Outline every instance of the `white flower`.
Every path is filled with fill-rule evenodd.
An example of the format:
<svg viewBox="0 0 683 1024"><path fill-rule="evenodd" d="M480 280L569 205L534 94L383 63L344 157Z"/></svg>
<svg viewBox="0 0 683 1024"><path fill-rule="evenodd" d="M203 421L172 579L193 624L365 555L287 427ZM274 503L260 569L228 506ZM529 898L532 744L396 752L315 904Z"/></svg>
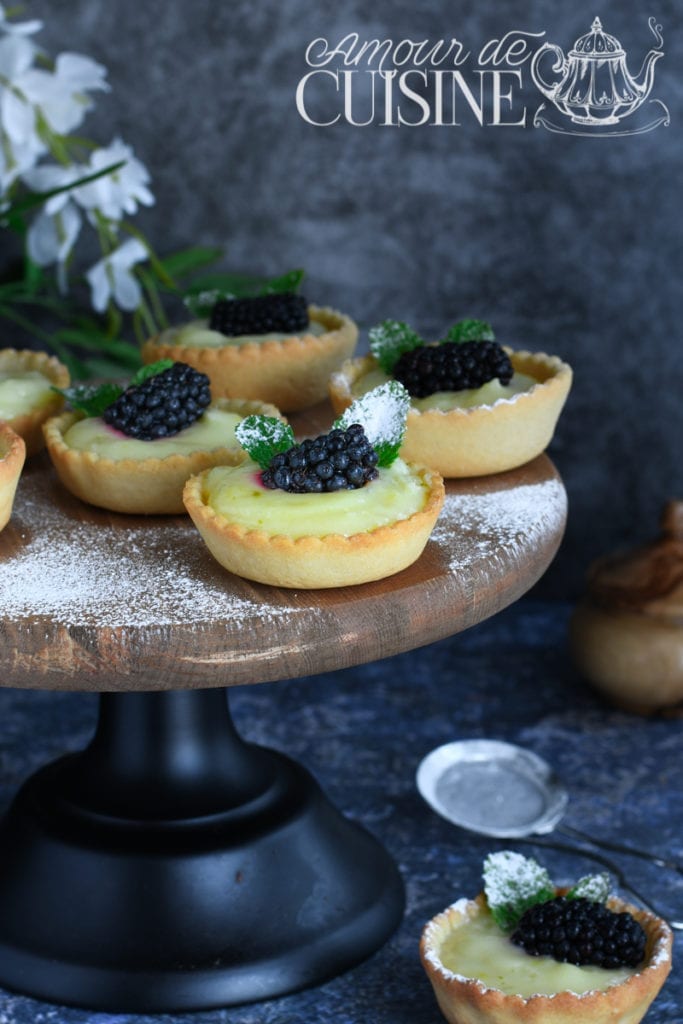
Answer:
<svg viewBox="0 0 683 1024"><path fill-rule="evenodd" d="M135 157L132 148L117 138L108 147L97 150L93 153L85 172L95 173L115 164L125 162L119 169L79 188L77 192L77 200L84 208L92 210L97 209L108 219L116 221L120 220L124 213L131 215L137 213L138 203L148 206L154 204L154 197L147 187L150 177L145 165Z"/></svg>
<svg viewBox="0 0 683 1024"><path fill-rule="evenodd" d="M89 169L77 164L67 166L55 165L45 165L34 168L22 174L22 179L31 191L37 193L44 193L67 186L87 175ZM78 190L62 191L46 201L44 207L45 212L51 215L62 209L75 195Z"/></svg>
<svg viewBox="0 0 683 1024"><path fill-rule="evenodd" d="M66 134L80 125L93 102L86 94L87 90L101 89L106 91L109 87L105 80L106 68L88 57L72 53L64 53L57 56L54 72L37 69L30 69L14 82L15 86L34 108L39 109L51 129L58 134Z"/></svg>
<svg viewBox="0 0 683 1024"><path fill-rule="evenodd" d="M27 237L27 250L31 259L40 266L57 263L57 283L61 292L66 293L67 286L66 264L80 230L81 224L81 215L73 203L68 203L52 217L42 210L37 216L30 227Z"/></svg>
<svg viewBox="0 0 683 1024"><path fill-rule="evenodd" d="M31 259L41 267L57 263L57 279L60 290L65 293L67 286L66 263L80 231L82 219L80 211L73 201L73 192L64 191L48 199L33 221L27 234L27 250ZM83 168L76 165L67 167L49 165L32 169L23 175L23 180L33 192L46 192L69 184L83 176Z"/></svg>
<svg viewBox="0 0 683 1024"><path fill-rule="evenodd" d="M31 41L20 36L7 36L0 41L0 125L13 144L26 144L35 134L35 112L27 100L21 88L24 78L31 73L36 47ZM36 145L44 145L37 138Z"/></svg>
<svg viewBox="0 0 683 1024"><path fill-rule="evenodd" d="M42 116L51 130L64 135L79 126L92 103L85 90L109 88L104 80L106 69L89 58L75 54L66 53L59 56L53 72L35 68L33 64L38 47L24 36L14 34L0 39L0 126L6 135L14 158L19 147L41 154L48 148L38 132L37 113Z"/></svg>
<svg viewBox="0 0 683 1024"><path fill-rule="evenodd" d="M6 191L19 176L33 167L40 156L44 154L46 148L35 135L22 143L12 142L0 128L0 195Z"/></svg>
<svg viewBox="0 0 683 1024"><path fill-rule="evenodd" d="M0 31L10 34L24 35L34 33L38 31L42 28L42 21L38 20L34 20L16 23L7 21L4 5L0 4Z"/></svg>
<svg viewBox="0 0 683 1024"><path fill-rule="evenodd" d="M85 274L91 287L91 299L94 309L100 313L104 312L111 298L124 311L133 311L139 306L142 295L140 285L130 271L131 267L148 258L148 251L138 239L131 239L122 244L113 252L99 261Z"/></svg>

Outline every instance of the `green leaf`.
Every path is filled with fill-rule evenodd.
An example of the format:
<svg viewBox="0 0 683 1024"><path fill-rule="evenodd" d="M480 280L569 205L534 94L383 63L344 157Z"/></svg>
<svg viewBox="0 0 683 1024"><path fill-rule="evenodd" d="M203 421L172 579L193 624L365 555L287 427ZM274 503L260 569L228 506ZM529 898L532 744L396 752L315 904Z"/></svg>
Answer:
<svg viewBox="0 0 683 1024"><path fill-rule="evenodd" d="M34 192L21 199L16 201L2 211L0 215L0 224L7 222L12 227L11 220L29 210L44 203L52 197L71 190L82 185L92 182L104 176L115 172L125 165L125 159L105 168L84 176L69 183L44 192Z"/></svg>
<svg viewBox="0 0 683 1024"><path fill-rule="evenodd" d="M84 412L89 417L98 417L123 393L124 387L110 382L99 385L77 385L62 389L54 387L51 389L62 395L73 409Z"/></svg>
<svg viewBox="0 0 683 1024"><path fill-rule="evenodd" d="M304 270L294 270L274 278L268 278L231 274L219 274L209 275L194 281L191 287L187 289L184 295L184 303L195 317L202 318L209 316L216 302L222 300L293 291L298 288L304 275Z"/></svg>
<svg viewBox="0 0 683 1024"><path fill-rule="evenodd" d="M202 247L192 247L161 257L159 262L169 276L173 278L181 278L217 261L222 255L222 251L216 248Z"/></svg>
<svg viewBox="0 0 683 1024"><path fill-rule="evenodd" d="M77 346L90 351L106 353L121 362L121 365L129 369L137 369L140 364L140 353L138 347L120 338L113 338L98 328L65 327L55 332L53 337L64 343Z"/></svg>
<svg viewBox="0 0 683 1024"><path fill-rule="evenodd" d="M606 871L595 875L588 875L581 878L566 894L566 898L570 900L573 899L584 898L592 901L604 903L610 895L612 887L610 876Z"/></svg>
<svg viewBox="0 0 683 1024"><path fill-rule="evenodd" d="M410 396L404 386L397 381L389 381L368 392L353 402L333 424L333 428L346 429L354 423L361 424L370 443L378 454L378 466L387 468L395 461L404 438L407 414L410 408Z"/></svg>
<svg viewBox="0 0 683 1024"><path fill-rule="evenodd" d="M295 292L299 289L305 273L303 269L296 269L287 272L277 277L265 280L258 292L259 295L288 292Z"/></svg>
<svg viewBox="0 0 683 1024"><path fill-rule="evenodd" d="M423 341L418 334L402 321L386 320L369 330L369 347L384 373L391 374L396 363L403 353L414 349L422 345Z"/></svg>
<svg viewBox="0 0 683 1024"><path fill-rule="evenodd" d="M453 342L458 343L482 340L491 341L495 340L495 335L493 329L489 323L476 319L464 319L455 323L450 329L442 340L442 342Z"/></svg>
<svg viewBox="0 0 683 1024"><path fill-rule="evenodd" d="M485 893L489 907L496 923L505 931L512 930L526 910L537 903L546 902L555 897L555 889L547 871L532 858L526 858L514 851L502 851L488 855L485 861L483 873Z"/></svg>
<svg viewBox="0 0 683 1024"><path fill-rule="evenodd" d="M235 434L239 442L253 460L263 469L267 468L272 458L276 453L286 451L295 445L295 438L292 429L289 425L275 417L254 414L247 417L239 423L235 430Z"/></svg>
<svg viewBox="0 0 683 1024"><path fill-rule="evenodd" d="M131 379L129 386L138 386L149 378L165 371L173 366L175 362L171 359L167 358L141 367Z"/></svg>

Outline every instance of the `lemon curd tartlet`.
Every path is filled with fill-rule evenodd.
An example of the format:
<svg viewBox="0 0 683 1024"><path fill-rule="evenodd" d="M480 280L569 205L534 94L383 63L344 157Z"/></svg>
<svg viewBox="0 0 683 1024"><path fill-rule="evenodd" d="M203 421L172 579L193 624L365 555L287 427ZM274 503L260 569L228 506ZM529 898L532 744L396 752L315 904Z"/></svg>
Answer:
<svg viewBox="0 0 683 1024"><path fill-rule="evenodd" d="M0 531L6 526L10 518L17 486L25 460L26 448L24 440L10 428L8 424L0 423Z"/></svg>
<svg viewBox="0 0 683 1024"><path fill-rule="evenodd" d="M664 983L671 966L672 933L664 921L611 895L602 899L560 895L560 890L545 893L544 907L550 907L557 920L565 916L566 923L552 929L550 941L558 947L552 954L537 950L543 940L538 937L540 906L530 904L506 934L485 892L473 899L462 898L427 923L420 942L420 955L441 1011L449 1024L636 1024L641 1021ZM612 941L618 951L611 957L605 952L609 936L599 937L600 932L611 930L611 935L626 936ZM515 865L527 860L507 850L488 859L510 858ZM603 885L604 875L578 882L589 893L591 884ZM590 943L599 952L585 953ZM572 930L569 915L579 922ZM567 940L557 939L561 929Z"/></svg>
<svg viewBox="0 0 683 1024"><path fill-rule="evenodd" d="M189 479L184 492L185 506L209 549L220 565L237 575L263 583L290 588L327 588L360 584L393 575L416 561L423 551L444 501L444 486L440 475L424 467L408 464L395 457L400 438L384 449L380 437L383 426L364 420L364 409L357 404L329 434L296 445L291 434L279 448L263 450L253 443L263 424L247 420L236 432L254 457L235 467L218 467ZM408 396L402 403L401 433Z"/></svg>
<svg viewBox="0 0 683 1024"><path fill-rule="evenodd" d="M218 397L239 397L271 403L284 412L292 412L310 407L326 398L328 378L354 351L358 336L357 326L347 315L327 307L308 305L301 296L291 293L216 301L206 315L181 326L170 328L147 341L142 348L142 359L147 364L165 358L181 361L208 375L214 395Z"/></svg>
<svg viewBox="0 0 683 1024"><path fill-rule="evenodd" d="M164 429L170 403L173 417L176 403L188 401L185 385L171 385L164 391L164 373L170 372L167 366L165 371L150 375L139 385L134 384L103 409L101 415L90 415L82 408L62 414L49 420L44 427L47 448L60 480L69 491L85 502L116 512L135 514L177 514L185 512L182 497L183 486L190 476L208 467L239 462L246 456L235 437L235 428L247 416L260 412L279 419L279 410L267 404L243 400L220 399L211 402L206 377L203 384L209 403L193 410L186 425ZM147 399L163 432L151 439L145 430L135 432L135 426L146 410L129 399L142 391L147 393ZM130 422L109 414L122 401L131 405Z"/></svg>
<svg viewBox="0 0 683 1024"><path fill-rule="evenodd" d="M370 332L372 355L347 360L330 378L329 391L334 411L339 413L357 397L392 377L403 351L407 353L403 361L423 362L425 366L417 368L423 379L415 389L403 379L411 394L411 405L401 457L430 465L447 478L486 475L514 468L527 462L543 452L552 438L558 419L571 387L572 369L559 358L542 352L517 351L497 346L509 362L508 374L502 377L475 374L473 386L468 386L467 372L462 379L451 373L452 367L430 366L447 353L455 363L461 355L468 361L475 341L494 345L490 326L479 321L464 321L460 323L482 325L483 338L470 337L426 345L405 325L387 321ZM391 343L397 333L405 333L414 344L397 354ZM458 324L450 332L457 334Z"/></svg>
<svg viewBox="0 0 683 1024"><path fill-rule="evenodd" d="M43 423L63 408L64 400L52 387L67 388L70 380L68 369L58 360L45 352L10 349L0 350L0 420L5 422L25 440L27 455L32 455L42 449L44 443L42 429Z"/></svg>

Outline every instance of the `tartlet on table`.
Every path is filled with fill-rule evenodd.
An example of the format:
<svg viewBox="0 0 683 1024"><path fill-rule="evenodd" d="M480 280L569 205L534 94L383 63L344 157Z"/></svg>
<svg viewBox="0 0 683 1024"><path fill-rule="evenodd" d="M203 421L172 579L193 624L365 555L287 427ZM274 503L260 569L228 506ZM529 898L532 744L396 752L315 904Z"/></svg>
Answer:
<svg viewBox="0 0 683 1024"><path fill-rule="evenodd" d="M236 432L252 457L238 466L208 470L188 480L184 493L185 506L212 555L227 570L245 578L280 587L310 589L351 586L389 577L413 564L422 554L444 501L444 481L435 471L397 459L408 400L400 395L401 417L398 436L383 444L382 423L364 415L377 396L373 393L350 409L328 434L296 444L293 436L257 419L244 421ZM259 437L271 430L269 443L259 450ZM334 470L335 456L342 469Z"/></svg>
<svg viewBox="0 0 683 1024"><path fill-rule="evenodd" d="M481 385L456 391L445 388L422 397L412 397L405 438L401 453L403 458L429 464L448 479L492 474L515 468L531 460L544 451L550 442L571 386L572 374L570 366L557 356L499 346L511 365L511 378L504 383L493 377ZM403 324L387 320L370 332L372 354L346 361L330 378L329 393L334 412L341 413L357 396L391 378L394 359L381 351L388 333L406 330L416 341L415 346L430 350L447 345L449 349L478 340L493 342L493 333L489 325L479 321L462 321L448 332L456 334L461 324L481 324L482 339L466 335L462 341L444 341L427 345Z"/></svg>
<svg viewBox="0 0 683 1024"><path fill-rule="evenodd" d="M14 431L8 424L0 422L0 530L4 529L11 516L15 494L26 456L26 447L23 438Z"/></svg>
<svg viewBox="0 0 683 1024"><path fill-rule="evenodd" d="M239 397L271 403L285 413L306 409L326 399L328 378L354 351L358 337L358 328L349 316L328 307L307 304L303 297L293 293L238 299L220 299L214 305L209 315L166 330L146 341L142 348L142 362L149 363L168 358L186 363L209 376L215 397ZM283 315L263 315L259 307L267 304L285 306ZM296 318L285 304L296 305ZM231 307L238 306L238 315L234 317Z"/></svg>
<svg viewBox="0 0 683 1024"><path fill-rule="evenodd" d="M545 875L550 887L537 897L528 895L522 883L514 898L519 900L518 912L509 918L511 903L495 906L489 886L474 899L461 898L430 920L424 928L420 943L420 956L440 1008L449 1024L616 1024L638 1024L661 989L671 968L672 932L664 920L607 892L610 880L606 874L584 878L572 889L556 889ZM620 931L618 952L607 953L608 938L601 944L578 931L570 931L569 925L549 929L545 938L538 924L536 898L547 906L562 903L555 913L569 922L570 912L580 927L591 927L591 917L599 915L594 935L606 928ZM489 856L487 864L535 865L534 861L508 850ZM577 947L567 954L567 945Z"/></svg>
<svg viewBox="0 0 683 1024"><path fill-rule="evenodd" d="M35 454L44 447L42 427L44 422L63 408L65 399L52 388L67 388L70 382L69 370L57 358L44 352L7 348L0 351L0 420L5 422L25 440L27 457Z"/></svg>
<svg viewBox="0 0 683 1024"><path fill-rule="evenodd" d="M246 456L235 438L235 427L245 417L258 413L280 419L280 413L273 405L241 399L218 399L211 402L207 379L190 368L190 373L202 378L206 391L202 408L188 416L189 424L180 429L173 429L155 438L135 436L123 432L121 426L135 430L135 410L131 427L111 414L121 400L141 389L153 390L153 382L172 370L165 362L164 369L129 387L101 410L90 408L88 396L79 408L49 419L44 428L47 449L58 476L64 486L78 498L90 504L112 511L131 514L180 514L184 512L182 493L187 478L208 467L239 462ZM167 412L166 400L182 398L183 392L181 387L168 392L163 401L153 406L163 428ZM79 402L78 395L71 400Z"/></svg>

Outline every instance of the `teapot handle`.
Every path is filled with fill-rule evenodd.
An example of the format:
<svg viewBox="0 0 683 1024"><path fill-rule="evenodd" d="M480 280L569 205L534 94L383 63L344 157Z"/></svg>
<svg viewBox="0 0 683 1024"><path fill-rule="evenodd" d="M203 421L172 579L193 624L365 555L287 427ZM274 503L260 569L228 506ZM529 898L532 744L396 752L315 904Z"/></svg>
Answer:
<svg viewBox="0 0 683 1024"><path fill-rule="evenodd" d="M546 53L551 52L555 54L556 59L552 69L555 72L559 71L566 72L567 65L567 61L563 51L557 44L544 43L535 53L530 66L530 73L536 85L542 93L552 101L557 88L560 83L554 85L548 84L539 71L538 66L541 59Z"/></svg>

